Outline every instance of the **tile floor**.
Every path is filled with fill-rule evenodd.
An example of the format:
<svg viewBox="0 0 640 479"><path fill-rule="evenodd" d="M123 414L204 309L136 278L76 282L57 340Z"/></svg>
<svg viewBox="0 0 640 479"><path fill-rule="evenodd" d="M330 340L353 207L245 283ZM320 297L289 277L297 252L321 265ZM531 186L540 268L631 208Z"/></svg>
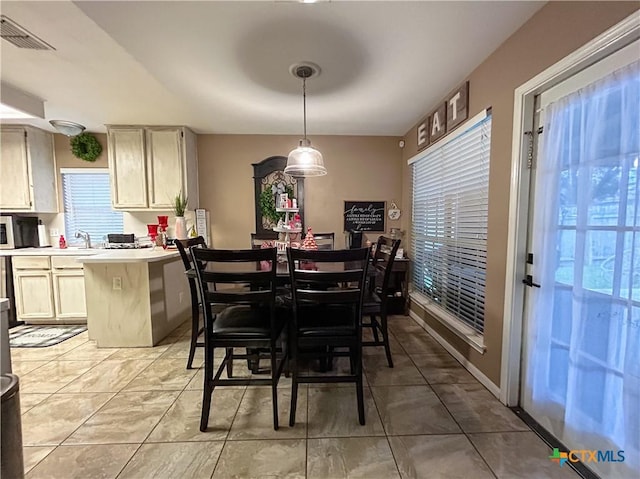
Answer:
<svg viewBox="0 0 640 479"><path fill-rule="evenodd" d="M303 386L299 393L297 425L288 428L289 382L284 377L279 392L281 429L272 430L270 387L221 388L214 393L209 429L205 434L198 431L203 371L185 369L189 340L187 322L155 348L98 349L84 333L50 348L12 349L13 371L20 376L23 438L26 477L30 479L144 478L165 479L188 478L417 478L576 478L575 472L548 461L550 450L521 420L503 406L427 333L406 316L394 316L390 321L395 369L388 369L382 348L365 348L365 380L366 426L358 425L354 386L349 384ZM198 351L195 364L202 366L202 350ZM238 363L236 373L248 374Z"/></svg>

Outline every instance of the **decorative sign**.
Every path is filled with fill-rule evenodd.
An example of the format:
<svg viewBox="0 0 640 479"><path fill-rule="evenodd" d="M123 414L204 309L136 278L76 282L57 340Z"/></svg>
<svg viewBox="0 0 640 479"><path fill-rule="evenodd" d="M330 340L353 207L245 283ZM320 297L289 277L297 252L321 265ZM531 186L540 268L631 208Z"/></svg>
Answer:
<svg viewBox="0 0 640 479"><path fill-rule="evenodd" d="M441 104L428 115L417 127L417 143L418 151L434 143L447 134L468 118L468 108L469 82L467 81L459 87Z"/></svg>
<svg viewBox="0 0 640 479"><path fill-rule="evenodd" d="M385 231L385 211L386 209L384 201L344 201L344 231L349 231L353 230L383 232Z"/></svg>
<svg viewBox="0 0 640 479"><path fill-rule="evenodd" d="M388 211L388 217L392 220L397 220L399 219L401 215L401 211L394 202L391 202L391 207Z"/></svg>

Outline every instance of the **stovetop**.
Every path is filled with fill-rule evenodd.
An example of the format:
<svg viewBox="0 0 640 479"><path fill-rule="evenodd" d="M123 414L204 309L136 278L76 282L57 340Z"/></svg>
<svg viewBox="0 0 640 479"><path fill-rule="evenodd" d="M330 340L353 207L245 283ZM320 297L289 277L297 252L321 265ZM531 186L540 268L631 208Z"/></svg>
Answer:
<svg viewBox="0 0 640 479"><path fill-rule="evenodd" d="M153 246L150 244L128 243L107 243L105 247L105 249L136 249L149 248Z"/></svg>

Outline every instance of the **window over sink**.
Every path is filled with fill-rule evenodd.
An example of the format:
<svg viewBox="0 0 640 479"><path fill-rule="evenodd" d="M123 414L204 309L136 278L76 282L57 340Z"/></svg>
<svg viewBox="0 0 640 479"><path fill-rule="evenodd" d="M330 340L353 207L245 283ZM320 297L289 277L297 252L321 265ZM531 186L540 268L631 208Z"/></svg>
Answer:
<svg viewBox="0 0 640 479"><path fill-rule="evenodd" d="M80 230L89 233L93 245L103 242L108 233L123 233L123 213L112 209L110 194L110 182L108 169L102 168L85 168L71 169L61 168L63 193L65 232L65 236L70 243L83 240L75 240L75 231Z"/></svg>

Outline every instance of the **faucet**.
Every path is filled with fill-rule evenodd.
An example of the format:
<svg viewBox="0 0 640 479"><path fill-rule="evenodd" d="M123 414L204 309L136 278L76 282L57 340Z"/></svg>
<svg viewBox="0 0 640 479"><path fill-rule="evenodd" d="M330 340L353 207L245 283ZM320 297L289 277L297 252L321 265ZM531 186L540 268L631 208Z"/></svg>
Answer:
<svg viewBox="0 0 640 479"><path fill-rule="evenodd" d="M81 238L83 239L85 244L85 248L91 248L91 241L89 233L86 232L82 230L77 230L75 233L75 238Z"/></svg>

